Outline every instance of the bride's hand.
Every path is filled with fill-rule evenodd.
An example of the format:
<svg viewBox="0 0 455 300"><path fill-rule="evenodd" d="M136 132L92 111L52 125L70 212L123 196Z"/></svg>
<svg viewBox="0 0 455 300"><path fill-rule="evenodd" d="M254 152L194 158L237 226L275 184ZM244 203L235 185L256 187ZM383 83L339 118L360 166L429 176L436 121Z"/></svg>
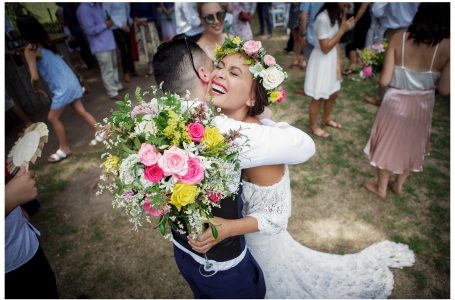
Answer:
<svg viewBox="0 0 455 300"><path fill-rule="evenodd" d="M217 217L214 217L213 220L216 225L217 223L218 238L216 239L213 237L212 232L210 227L204 232L196 239L192 239L191 236L188 236L188 241L193 250L200 253L206 253L217 244L226 238L230 236L230 220Z"/></svg>

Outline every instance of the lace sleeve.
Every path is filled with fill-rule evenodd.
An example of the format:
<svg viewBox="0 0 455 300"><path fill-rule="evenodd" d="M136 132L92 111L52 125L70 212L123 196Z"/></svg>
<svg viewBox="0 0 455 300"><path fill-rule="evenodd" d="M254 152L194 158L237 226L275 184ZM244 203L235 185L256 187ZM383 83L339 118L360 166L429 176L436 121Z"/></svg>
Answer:
<svg viewBox="0 0 455 300"><path fill-rule="evenodd" d="M244 186L242 195L244 204L243 211L245 215L253 217L258 221L258 229L261 233L268 234L276 234L287 229L288 218L291 216L291 195L290 191L288 170L286 166L285 175L282 180L274 185L267 187L260 187L250 183L243 183Z"/></svg>
<svg viewBox="0 0 455 300"><path fill-rule="evenodd" d="M276 234L287 229L287 225L288 217L281 213L261 213L253 213L248 216L256 218L258 222L258 228L259 232L266 234Z"/></svg>

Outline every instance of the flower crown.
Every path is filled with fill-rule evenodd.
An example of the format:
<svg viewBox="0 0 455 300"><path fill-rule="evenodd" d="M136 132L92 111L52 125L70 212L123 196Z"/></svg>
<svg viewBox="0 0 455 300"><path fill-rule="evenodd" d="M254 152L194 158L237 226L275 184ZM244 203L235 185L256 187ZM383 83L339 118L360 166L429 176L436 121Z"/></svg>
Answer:
<svg viewBox="0 0 455 300"><path fill-rule="evenodd" d="M240 53L245 55L248 57L245 63L249 65L249 69L252 74L254 79L258 81L265 89L267 91L269 103L279 103L283 102L286 96L285 90L280 86L287 77L287 73L283 71L282 67L277 64L274 57L268 54L267 54L260 41L251 40L244 42L238 35L233 38L226 38L225 42L221 45L216 45L215 51L216 63L218 63L226 56L233 53Z"/></svg>

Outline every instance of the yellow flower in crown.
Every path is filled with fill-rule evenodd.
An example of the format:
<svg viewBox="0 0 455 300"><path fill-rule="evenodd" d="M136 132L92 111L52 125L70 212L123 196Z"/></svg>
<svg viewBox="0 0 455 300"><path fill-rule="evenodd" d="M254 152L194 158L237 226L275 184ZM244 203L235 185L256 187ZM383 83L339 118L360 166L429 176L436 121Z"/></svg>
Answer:
<svg viewBox="0 0 455 300"><path fill-rule="evenodd" d="M274 103L281 98L282 95L280 91L276 90L273 90L269 95L268 100L272 103Z"/></svg>
<svg viewBox="0 0 455 300"><path fill-rule="evenodd" d="M232 41L235 45L240 45L240 44L242 41L240 37L239 36L235 36Z"/></svg>
<svg viewBox="0 0 455 300"><path fill-rule="evenodd" d="M116 156L109 153L108 156L108 157L104 163L103 163L106 173L117 174L120 160L120 158Z"/></svg>
<svg viewBox="0 0 455 300"><path fill-rule="evenodd" d="M217 57L222 56L222 49L221 45L217 44L216 43L215 50L215 56Z"/></svg>
<svg viewBox="0 0 455 300"><path fill-rule="evenodd" d="M177 182L174 187L173 192L170 199L170 204L174 205L180 213L182 207L195 202L195 200L197 192L197 185L191 184L186 184L181 182Z"/></svg>
<svg viewBox="0 0 455 300"><path fill-rule="evenodd" d="M223 136L221 134L218 128L214 128L206 127L205 133L202 142L207 148L214 150L221 148L224 146L225 140Z"/></svg>

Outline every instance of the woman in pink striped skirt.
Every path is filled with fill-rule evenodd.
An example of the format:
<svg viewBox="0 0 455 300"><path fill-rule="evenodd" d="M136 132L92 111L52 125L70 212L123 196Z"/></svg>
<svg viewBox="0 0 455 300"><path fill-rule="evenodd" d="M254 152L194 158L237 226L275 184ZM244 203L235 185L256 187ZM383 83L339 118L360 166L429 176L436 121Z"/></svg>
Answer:
<svg viewBox="0 0 455 300"><path fill-rule="evenodd" d="M450 8L448 3L421 3L412 23L406 32L399 32L392 36L386 55L383 69L379 79L380 85L388 88L378 112L367 144L364 150L370 160L370 164L377 168L378 179L376 183L366 181L364 185L367 190L382 198L386 197L388 185L395 193L401 194L404 182L411 172L421 172L424 156L429 154L429 141L431 126L432 112L435 99L435 89L447 96L450 92ZM390 172L396 174L396 179L389 182Z"/></svg>

